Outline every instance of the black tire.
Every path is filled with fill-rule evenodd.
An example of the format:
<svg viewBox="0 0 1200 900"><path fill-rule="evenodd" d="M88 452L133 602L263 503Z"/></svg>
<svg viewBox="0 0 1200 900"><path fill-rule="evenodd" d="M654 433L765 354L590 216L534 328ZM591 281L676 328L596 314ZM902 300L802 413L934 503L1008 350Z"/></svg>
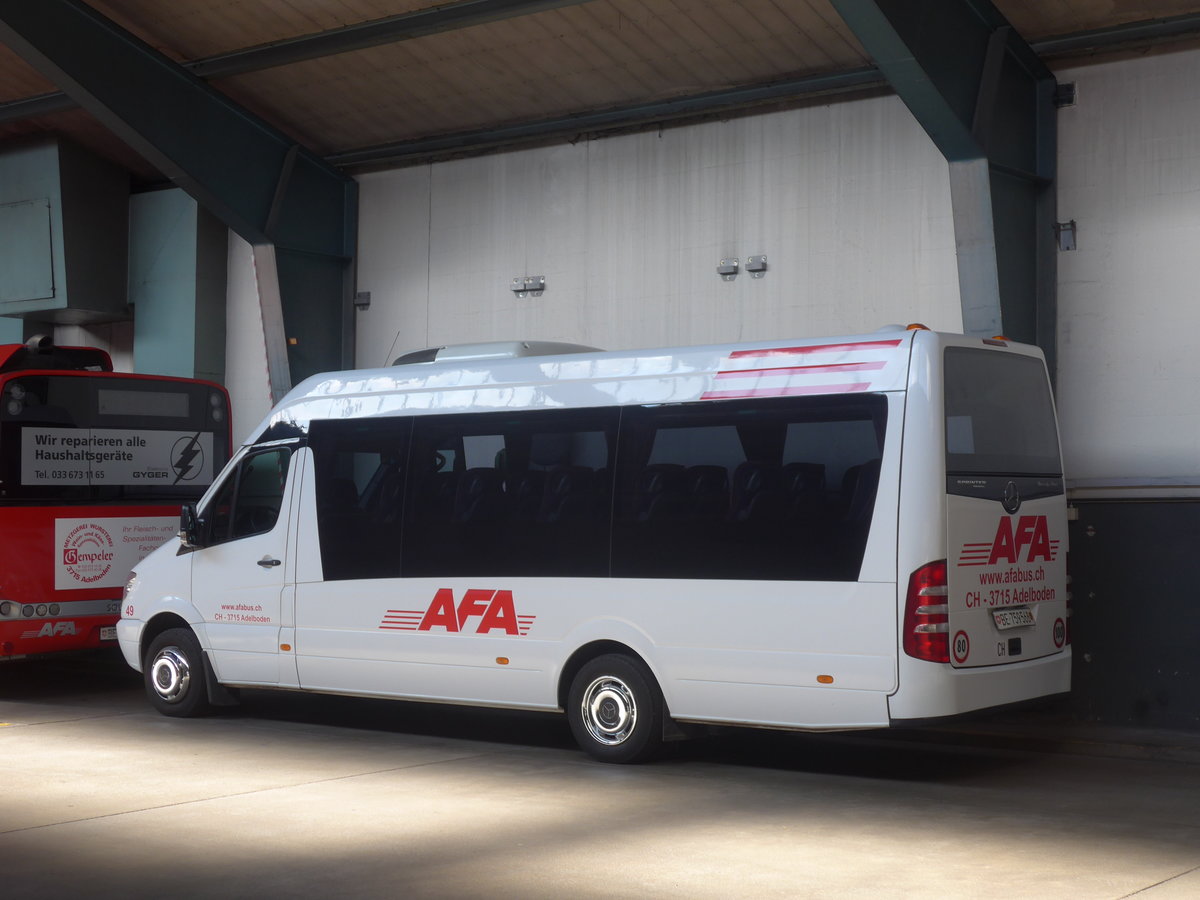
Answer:
<svg viewBox="0 0 1200 900"><path fill-rule="evenodd" d="M161 714L174 717L191 717L203 715L210 711L204 674L203 657L199 643L193 632L186 628L173 628L163 632L152 641L147 651L143 668L143 677L146 693L151 704Z"/></svg>
<svg viewBox="0 0 1200 900"><path fill-rule="evenodd" d="M621 654L605 654L586 663L574 677L568 696L567 715L575 739L582 749L597 760L610 763L631 763L650 759L661 750L664 706L661 693L653 677L640 660Z"/></svg>

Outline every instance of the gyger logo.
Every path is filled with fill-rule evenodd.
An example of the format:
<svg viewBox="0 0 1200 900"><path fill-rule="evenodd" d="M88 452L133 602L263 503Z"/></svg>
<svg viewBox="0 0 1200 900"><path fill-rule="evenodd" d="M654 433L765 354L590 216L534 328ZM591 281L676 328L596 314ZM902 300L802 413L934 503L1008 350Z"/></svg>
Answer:
<svg viewBox="0 0 1200 900"><path fill-rule="evenodd" d="M110 572L115 555L113 539L106 529L94 523L77 525L67 536L62 547L62 563L72 578L83 584L90 584L101 580Z"/></svg>
<svg viewBox="0 0 1200 900"><path fill-rule="evenodd" d="M181 438L174 443L172 450L172 467L176 476L175 484L181 481L189 481L195 478L203 468L203 453L199 444L199 432L195 435Z"/></svg>

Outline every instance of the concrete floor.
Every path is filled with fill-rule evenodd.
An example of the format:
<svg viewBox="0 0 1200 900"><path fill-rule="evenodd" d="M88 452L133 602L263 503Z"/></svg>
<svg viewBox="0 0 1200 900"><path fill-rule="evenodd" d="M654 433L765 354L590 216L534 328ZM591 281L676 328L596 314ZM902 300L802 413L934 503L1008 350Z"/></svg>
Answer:
<svg viewBox="0 0 1200 900"><path fill-rule="evenodd" d="M738 897L1141 898L1152 900L1200 897L1200 752L1158 753L1129 744L1110 755L1103 744L1033 743L966 734L798 735L737 731L683 745L667 760L633 768L594 763L574 748L561 717L272 693L252 693L243 708L209 719L175 720L158 716L144 701L137 676L112 657L15 664L0 666L0 897L451 897L508 898Z"/></svg>

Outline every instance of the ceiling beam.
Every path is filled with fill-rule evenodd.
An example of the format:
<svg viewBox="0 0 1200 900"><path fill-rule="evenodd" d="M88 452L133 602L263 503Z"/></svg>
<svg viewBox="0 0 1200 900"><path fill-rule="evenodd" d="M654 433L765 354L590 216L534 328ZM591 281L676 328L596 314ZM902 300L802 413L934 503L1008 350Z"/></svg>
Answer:
<svg viewBox="0 0 1200 900"><path fill-rule="evenodd" d="M185 64L190 71L202 78L219 78L417 38L583 3L591 0L461 0L452 3L293 38L255 46Z"/></svg>

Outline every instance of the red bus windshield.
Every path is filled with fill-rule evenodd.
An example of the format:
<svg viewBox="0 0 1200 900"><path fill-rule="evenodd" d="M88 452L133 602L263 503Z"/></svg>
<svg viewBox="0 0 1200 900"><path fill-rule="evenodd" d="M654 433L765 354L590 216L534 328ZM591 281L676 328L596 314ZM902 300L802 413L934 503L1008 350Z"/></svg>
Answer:
<svg viewBox="0 0 1200 900"><path fill-rule="evenodd" d="M213 386L191 381L90 372L52 374L16 372L0 379L0 500L80 504L98 502L176 502L199 497L228 459L229 413L225 393Z"/></svg>

